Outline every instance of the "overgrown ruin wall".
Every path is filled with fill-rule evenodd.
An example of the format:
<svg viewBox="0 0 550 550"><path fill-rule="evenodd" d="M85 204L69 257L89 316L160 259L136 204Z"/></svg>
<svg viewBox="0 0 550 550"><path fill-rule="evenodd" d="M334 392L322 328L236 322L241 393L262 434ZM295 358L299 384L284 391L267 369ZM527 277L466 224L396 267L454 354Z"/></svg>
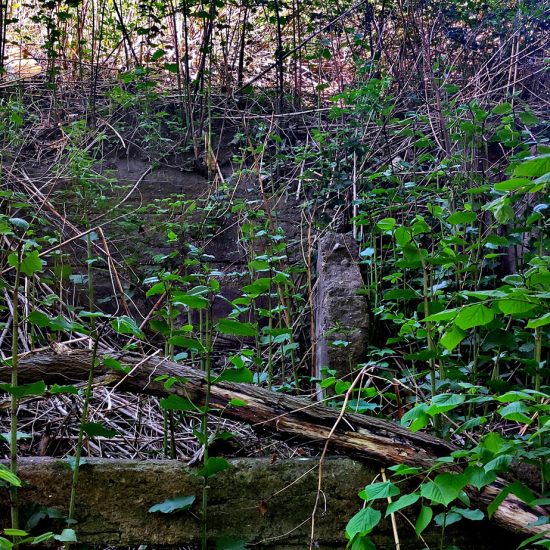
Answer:
<svg viewBox="0 0 550 550"><path fill-rule="evenodd" d="M143 462L116 460L90 459L81 470L77 499L78 537L80 543L119 545L123 546L143 544L162 545L181 545L196 542L200 539L200 504L203 480L180 462L154 460ZM309 547L310 517L316 496L318 477L318 459L271 460L267 459L232 459L230 469L209 478L208 535L212 543L221 537L235 537L255 545L283 550L303 550ZM345 458L327 459L324 465L322 491L315 523L316 548L345 548L344 530L348 519L362 507L357 493L379 473L377 469ZM65 461L51 458L23 458L20 463L20 474L26 485L20 492L22 506L28 510L32 504L54 507L66 513L70 489L71 473ZM512 549L517 542L484 524L477 523L458 530L449 530L447 541L465 550ZM173 514L148 513L149 507L177 495L196 495L197 499L190 511ZM426 546L417 539L412 528L403 521L398 522L402 550L422 549ZM379 549L396 549L389 520L377 530L374 539ZM9 525L9 501L6 492L0 496L0 527ZM438 541L437 532L425 536L428 542Z"/></svg>

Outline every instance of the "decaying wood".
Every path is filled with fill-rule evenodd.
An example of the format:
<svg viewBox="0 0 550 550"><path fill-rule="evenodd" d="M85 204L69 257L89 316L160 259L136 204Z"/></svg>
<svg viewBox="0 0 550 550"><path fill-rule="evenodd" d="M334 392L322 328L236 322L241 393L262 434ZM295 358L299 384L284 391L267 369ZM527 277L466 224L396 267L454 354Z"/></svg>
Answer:
<svg viewBox="0 0 550 550"><path fill-rule="evenodd" d="M252 385L223 382L210 385L210 407L220 415L248 423L255 427L273 431L285 436L293 436L311 444L324 445L340 411L304 399L277 393ZM330 448L356 458L388 465L400 463L425 468L432 466L435 460L456 450L450 443L426 434L411 432L388 421L347 412L331 437ZM129 374L114 373L101 366L96 367L99 383L117 387L122 391L145 393L164 397L169 393L186 397L199 406L203 402L207 387L205 376L201 371L156 357L148 357L131 353L113 353L112 356L130 369ZM20 385L43 379L46 384L69 384L87 379L91 361L91 352L78 350L70 353L58 354L51 352L28 355L21 359L19 375ZM545 532L550 539L550 527L546 525L532 525L545 511L541 508L531 508L513 495L508 495L492 518L498 525L508 530L529 535ZM498 478L495 483L469 496L476 506L485 507L499 491L504 481ZM9 368L0 366L0 382L9 380ZM167 376L181 379L167 390L163 384ZM246 402L247 406L230 406L229 402L235 398Z"/></svg>

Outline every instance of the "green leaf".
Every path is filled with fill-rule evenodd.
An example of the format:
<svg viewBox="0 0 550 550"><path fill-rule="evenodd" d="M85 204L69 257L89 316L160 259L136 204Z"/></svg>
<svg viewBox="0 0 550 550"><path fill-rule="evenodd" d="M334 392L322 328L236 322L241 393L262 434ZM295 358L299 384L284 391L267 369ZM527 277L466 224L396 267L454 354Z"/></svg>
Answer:
<svg viewBox="0 0 550 550"><path fill-rule="evenodd" d="M209 300L203 296L178 293L179 294L173 296L173 302L175 306L183 305L191 309L203 309L209 306Z"/></svg>
<svg viewBox="0 0 550 550"><path fill-rule="evenodd" d="M7 528L3 530L5 535L10 536L23 537L28 535L29 534L25 531L20 529L9 528Z"/></svg>
<svg viewBox="0 0 550 550"><path fill-rule="evenodd" d="M256 326L251 323L243 322L231 319L220 319L217 325L217 329L220 333L224 334L240 336L256 336L258 332Z"/></svg>
<svg viewBox="0 0 550 550"><path fill-rule="evenodd" d="M533 177L533 178L542 176L550 172L550 154L547 154L529 158L517 166L514 170L514 175L519 176Z"/></svg>
<svg viewBox="0 0 550 550"><path fill-rule="evenodd" d="M36 326L43 328L50 326L50 318L44 313L34 310L29 314L27 318L28 322Z"/></svg>
<svg viewBox="0 0 550 550"><path fill-rule="evenodd" d="M507 102L503 102L493 108L491 112L494 114L499 115L504 115L509 114L511 113L513 109L511 103Z"/></svg>
<svg viewBox="0 0 550 550"><path fill-rule="evenodd" d="M525 313L533 309L540 304L527 294L520 292L509 293L506 299L498 300L497 304L500 311L505 314L520 314Z"/></svg>
<svg viewBox="0 0 550 550"><path fill-rule="evenodd" d="M239 383L245 383L249 384L253 382L254 376L253 372L249 369L245 367L240 368L230 368L226 369L218 376L214 378L213 383L218 383L224 381Z"/></svg>
<svg viewBox="0 0 550 550"><path fill-rule="evenodd" d="M476 213L469 211L464 211L460 212L456 212L452 214L447 218L447 222L453 225L466 224L470 223L476 220L477 216Z"/></svg>
<svg viewBox="0 0 550 550"><path fill-rule="evenodd" d="M75 531L72 529L64 529L60 535L54 535L54 539L59 541L62 542L78 542L77 539Z"/></svg>
<svg viewBox="0 0 550 550"><path fill-rule="evenodd" d="M495 190L501 192L507 192L516 190L527 186L531 186L533 184L532 180L524 178L512 178L512 179L497 183L493 186Z"/></svg>
<svg viewBox="0 0 550 550"><path fill-rule="evenodd" d="M245 401L241 399L237 398L233 398L228 402L228 406L237 407L247 407L248 405L249 404Z"/></svg>
<svg viewBox="0 0 550 550"><path fill-rule="evenodd" d="M396 501L388 504L385 515L386 517L391 514L406 507L410 506L416 503L419 499L421 495L414 493L408 494L402 496Z"/></svg>
<svg viewBox="0 0 550 550"><path fill-rule="evenodd" d="M167 397L160 400L160 406L165 410L192 411L196 411L197 407L188 399L177 395L171 395Z"/></svg>
<svg viewBox="0 0 550 550"><path fill-rule="evenodd" d="M109 438L118 435L117 431L107 428L100 423L88 422L81 425L83 431L89 436L97 436Z"/></svg>
<svg viewBox="0 0 550 550"><path fill-rule="evenodd" d="M15 217L9 219L10 224L16 227L25 231L29 229L30 225L27 221L21 218L17 218Z"/></svg>
<svg viewBox="0 0 550 550"><path fill-rule="evenodd" d="M431 416L449 411L464 403L466 396L461 394L438 394L432 398L432 403L426 411L427 414Z"/></svg>
<svg viewBox="0 0 550 550"><path fill-rule="evenodd" d="M211 477L216 474L222 471L226 470L230 468L230 464L225 458L217 457L209 457L205 464L203 466L197 473L197 475L207 478Z"/></svg>
<svg viewBox="0 0 550 550"><path fill-rule="evenodd" d="M118 333L124 335L132 335L143 340L144 334L137 324L135 320L125 315L124 316L118 317L112 320L111 323L112 328Z"/></svg>
<svg viewBox="0 0 550 550"><path fill-rule="evenodd" d="M494 315L493 311L482 304L475 304L473 305L464 307L458 314L455 320L456 325L463 330L467 330L474 327L487 325L494 319Z"/></svg>
<svg viewBox="0 0 550 550"><path fill-rule="evenodd" d="M397 495L401 492L398 487L390 481L384 481L370 484L366 486L364 490L359 493L359 496L366 501L370 501L378 499L386 499Z"/></svg>
<svg viewBox="0 0 550 550"><path fill-rule="evenodd" d="M496 480L496 472L492 471L487 472L482 468L478 466L472 465L467 467L464 473L468 479L468 483L474 487L479 490Z"/></svg>
<svg viewBox="0 0 550 550"><path fill-rule="evenodd" d="M21 272L30 277L35 273L40 272L43 266L43 261L40 259L38 250L33 250L33 251L25 255L21 263Z"/></svg>
<svg viewBox="0 0 550 550"><path fill-rule="evenodd" d="M455 318L458 313L462 308L453 308L451 309L445 310L428 316L423 319L423 321L428 322L434 322L447 321Z"/></svg>
<svg viewBox="0 0 550 550"><path fill-rule="evenodd" d="M441 336L440 342L449 352L453 351L464 339L468 333L457 326L453 325L450 330L448 330Z"/></svg>
<svg viewBox="0 0 550 550"><path fill-rule="evenodd" d="M549 312L538 318L534 319L530 319L527 324L527 328L533 329L550 324L550 312Z"/></svg>
<svg viewBox="0 0 550 550"><path fill-rule="evenodd" d="M447 506L460 495L461 491L467 483L467 478L462 474L443 473L445 474L440 474L432 481L430 481L421 485L421 496L430 500L434 503L440 504Z"/></svg>
<svg viewBox="0 0 550 550"><path fill-rule="evenodd" d="M205 352L206 350L203 345L199 340L182 336L181 335L177 335L172 337L167 341L175 346L199 352Z"/></svg>
<svg viewBox="0 0 550 550"><path fill-rule="evenodd" d="M395 219L393 218L384 218L377 222L376 225L377 228L385 232L390 231L395 227L397 223Z"/></svg>
<svg viewBox="0 0 550 550"><path fill-rule="evenodd" d="M529 407L525 403L521 401L516 401L511 403L510 403L504 407L498 409L497 412L505 419L521 423L527 424L531 424L531 418L526 414L530 412Z"/></svg>
<svg viewBox="0 0 550 550"><path fill-rule="evenodd" d="M149 513L160 513L169 514L184 511L190 509L196 498L193 494L189 496L177 496L166 500L161 503L151 506L148 510Z"/></svg>
<svg viewBox="0 0 550 550"><path fill-rule="evenodd" d="M501 504L510 493L514 494L521 500L528 504L536 499L535 495L523 484L519 481L515 481L500 491L500 492L494 500L488 505L487 509L488 517L491 518Z"/></svg>
<svg viewBox="0 0 550 550"><path fill-rule="evenodd" d="M410 410L405 413L401 419L401 424L408 427L411 431L415 432L423 428L429 424L430 420L430 416L426 412L427 408L428 408L426 404L422 403L417 405Z"/></svg>
<svg viewBox="0 0 550 550"><path fill-rule="evenodd" d="M484 518L484 514L481 510L477 509L471 509L459 508L453 507L450 511L458 514L464 518L473 521L480 521Z"/></svg>
<svg viewBox="0 0 550 550"><path fill-rule="evenodd" d="M357 535L364 536L371 532L381 520L382 516L381 512L370 507L366 507L354 515L349 521L346 527L346 535L351 540Z"/></svg>
<svg viewBox="0 0 550 550"><path fill-rule="evenodd" d="M433 516L433 511L431 507L423 505L421 509L418 517L415 524L415 530L418 537L423 531L424 531L431 521Z"/></svg>
<svg viewBox="0 0 550 550"><path fill-rule="evenodd" d="M357 535L352 539L350 550L376 550L376 546L367 536L363 536Z"/></svg>
<svg viewBox="0 0 550 550"><path fill-rule="evenodd" d="M5 466L2 464L0 464L0 480L6 481L8 483L17 487L21 487L22 483L20 479L14 474Z"/></svg>
<svg viewBox="0 0 550 550"><path fill-rule="evenodd" d="M23 397L30 396L36 396L43 395L46 389L46 384L41 380L36 382L28 384L17 386L12 386L8 384L0 384L0 389L19 399Z"/></svg>
<svg viewBox="0 0 550 550"><path fill-rule="evenodd" d="M385 292L383 296L383 300L389 300L402 299L406 300L417 299L421 297L415 290L411 289L394 289Z"/></svg>

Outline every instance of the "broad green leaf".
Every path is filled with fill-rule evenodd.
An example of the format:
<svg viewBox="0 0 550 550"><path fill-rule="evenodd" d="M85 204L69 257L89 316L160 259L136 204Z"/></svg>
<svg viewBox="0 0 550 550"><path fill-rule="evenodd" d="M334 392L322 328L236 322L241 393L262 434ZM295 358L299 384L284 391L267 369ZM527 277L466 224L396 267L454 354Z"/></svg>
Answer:
<svg viewBox="0 0 550 550"><path fill-rule="evenodd" d="M431 521L433 516L433 511L431 507L423 505L421 509L418 517L415 524L415 530L418 537L423 531L424 531Z"/></svg>
<svg viewBox="0 0 550 550"><path fill-rule="evenodd" d="M419 299L420 297L419 293L412 289L395 289L384 292L383 299L386 300L405 299L403 300Z"/></svg>
<svg viewBox="0 0 550 550"><path fill-rule="evenodd" d="M461 491L467 483L467 478L463 474L459 474L443 473L445 474L440 474L432 481L430 481L421 485L421 496L430 500L434 503L440 504L447 506L460 495Z"/></svg>
<svg viewBox="0 0 550 550"><path fill-rule="evenodd" d="M230 368L226 369L218 376L213 378L213 383L218 383L224 381L239 383L245 383L249 384L253 382L254 376L253 372L249 369L245 367L239 368Z"/></svg>
<svg viewBox="0 0 550 550"><path fill-rule="evenodd" d="M379 523L382 517L381 512L367 506L366 508L362 509L350 519L346 527L346 534L349 539L353 539L357 535L364 536L370 533Z"/></svg>
<svg viewBox="0 0 550 550"><path fill-rule="evenodd" d="M158 282L152 286L146 293L146 297L148 298L155 295L164 294L166 291L166 286L164 282Z"/></svg>
<svg viewBox="0 0 550 550"><path fill-rule="evenodd" d="M97 436L109 438L115 436L119 433L117 431L107 428L100 423L88 422L81 425L84 432L89 436Z"/></svg>
<svg viewBox="0 0 550 550"><path fill-rule="evenodd" d="M359 493L359 496L366 501L370 501L378 499L386 499L397 495L401 492L398 487L390 481L384 481L370 484L366 486L364 490Z"/></svg>
<svg viewBox="0 0 550 550"><path fill-rule="evenodd" d="M251 323L243 322L238 321L233 319L220 319L217 325L217 329L220 333L224 334L240 336L256 336L258 332L256 326Z"/></svg>
<svg viewBox="0 0 550 550"><path fill-rule="evenodd" d="M464 211L460 212L456 212L452 214L447 218L447 222L453 225L464 224L468 224L474 221L477 217L476 213L469 211Z"/></svg>
<svg viewBox="0 0 550 550"><path fill-rule="evenodd" d="M171 337L168 341L171 344L175 346L199 352L205 352L206 350L203 345L199 340L179 335L176 335Z"/></svg>
<svg viewBox="0 0 550 550"><path fill-rule="evenodd" d="M40 259L38 250L34 250L29 253L25 255L21 262L20 268L21 272L30 277L35 273L40 272L43 266L43 261ZM16 257L15 266L17 265L17 255ZM8 260L11 266L13 261Z"/></svg>
<svg viewBox="0 0 550 550"><path fill-rule="evenodd" d="M438 394L432 398L432 403L426 411L427 414L432 416L449 411L464 403L466 396L461 394Z"/></svg>
<svg viewBox="0 0 550 550"><path fill-rule="evenodd" d="M529 407L525 403L521 401L517 401L510 403L506 406L498 409L498 413L505 419L521 423L527 424L531 424L531 418L527 415L530 411Z"/></svg>
<svg viewBox="0 0 550 550"><path fill-rule="evenodd" d="M353 539L351 542L350 550L376 550L376 546L368 536L362 536L358 534Z"/></svg>
<svg viewBox="0 0 550 550"><path fill-rule="evenodd" d="M29 229L30 225L27 221L21 218L14 217L9 219L10 224L16 227L25 231Z"/></svg>
<svg viewBox="0 0 550 550"><path fill-rule="evenodd" d="M207 478L211 477L216 474L230 468L230 464L225 458L217 457L210 457L203 466L197 473L197 475Z"/></svg>
<svg viewBox="0 0 550 550"><path fill-rule="evenodd" d="M143 340L144 334L137 324L135 320L125 315L116 318L111 321L111 325L114 330L118 333L124 335L132 335Z"/></svg>
<svg viewBox="0 0 550 550"><path fill-rule="evenodd" d="M487 472L499 472L506 471L509 467L512 461L512 456L508 454L503 454L497 456L488 462L484 466L484 470Z"/></svg>
<svg viewBox="0 0 550 550"><path fill-rule="evenodd" d="M493 108L491 112L494 114L499 115L503 115L512 113L513 109L511 103L507 102L504 102L497 105Z"/></svg>
<svg viewBox="0 0 550 550"><path fill-rule="evenodd" d="M188 496L177 496L166 500L161 503L151 506L148 510L149 513L160 513L169 514L177 512L184 511L190 509L196 498L193 494Z"/></svg>
<svg viewBox="0 0 550 550"><path fill-rule="evenodd" d="M402 496L396 501L389 504L388 505L386 510L385 517L397 511L414 504L419 500L420 496L421 495L414 493L408 494Z"/></svg>
<svg viewBox="0 0 550 550"><path fill-rule="evenodd" d="M29 314L27 318L28 322L36 326L43 328L50 326L50 318L44 313L34 310Z"/></svg>
<svg viewBox="0 0 550 550"><path fill-rule="evenodd" d="M530 319L527 324L527 328L533 329L550 324L550 312L549 312L538 318L534 319Z"/></svg>
<svg viewBox="0 0 550 550"><path fill-rule="evenodd" d="M480 521L484 518L484 514L481 510L477 509L460 508L454 507L451 508L451 512L458 514L464 518L473 521Z"/></svg>
<svg viewBox="0 0 550 550"><path fill-rule="evenodd" d="M192 411L196 411L197 407L188 399L177 395L171 395L167 397L160 400L160 406L165 410Z"/></svg>
<svg viewBox="0 0 550 550"><path fill-rule="evenodd" d="M472 465L467 467L464 473L468 479L468 483L474 487L479 490L485 486L493 482L496 478L496 473L492 471L487 472L482 468L478 466Z"/></svg>
<svg viewBox="0 0 550 550"><path fill-rule="evenodd" d="M20 398L28 396L36 396L43 395L46 389L46 384L41 380L32 383L18 386L12 386L8 384L0 384L0 389L19 399Z"/></svg>
<svg viewBox="0 0 550 550"><path fill-rule="evenodd" d="M209 303L208 299L198 295L192 295L179 293L176 295L174 295L173 300L174 305L178 306L183 305L191 309L203 309L208 307Z"/></svg>
<svg viewBox="0 0 550 550"><path fill-rule="evenodd" d="M59 535L54 535L54 539L59 541L62 542L78 542L76 534L74 530L72 529L63 529L62 533Z"/></svg>
<svg viewBox="0 0 550 550"><path fill-rule="evenodd" d="M463 330L457 326L454 325L441 336L440 342L449 352L455 349L467 336L467 332Z"/></svg>
<svg viewBox="0 0 550 550"><path fill-rule="evenodd" d="M494 312L483 304L474 304L463 308L458 314L454 321L457 326L463 330L467 330L474 327L488 325L494 318Z"/></svg>
<svg viewBox="0 0 550 550"><path fill-rule="evenodd" d="M515 481L500 491L493 501L488 505L487 509L488 517L491 518L504 500L510 494L516 495L519 499L528 504L536 499L535 495L523 484L519 481Z"/></svg>
<svg viewBox="0 0 550 550"><path fill-rule="evenodd" d="M458 313L462 308L453 308L451 309L445 310L428 316L423 319L423 321L428 322L434 322L447 321L455 318Z"/></svg>
<svg viewBox="0 0 550 550"><path fill-rule="evenodd" d="M413 407L413 408L405 413L401 419L401 424L408 427L411 431L415 432L423 428L429 424L430 420L430 416L426 412L427 408L427 404L422 403Z"/></svg>
<svg viewBox="0 0 550 550"><path fill-rule="evenodd" d="M523 176L536 178L544 175L550 172L550 154L547 154L529 158L517 166L514 170L514 176Z"/></svg>
<svg viewBox="0 0 550 550"><path fill-rule="evenodd" d="M524 178L515 178L508 180L495 184L494 187L495 191L506 192L513 191L527 186L531 186L533 184L532 180Z"/></svg>
<svg viewBox="0 0 550 550"><path fill-rule="evenodd" d="M385 218L380 220L376 223L376 227L384 232L393 230L397 223L395 219L393 218Z"/></svg>
<svg viewBox="0 0 550 550"><path fill-rule="evenodd" d="M520 292L509 293L506 299L502 299L497 302L499 310L506 314L520 314L528 312L538 306L538 302L527 294Z"/></svg>
<svg viewBox="0 0 550 550"><path fill-rule="evenodd" d="M248 405L248 403L242 399L234 398L228 402L228 406L237 407L247 407Z"/></svg>

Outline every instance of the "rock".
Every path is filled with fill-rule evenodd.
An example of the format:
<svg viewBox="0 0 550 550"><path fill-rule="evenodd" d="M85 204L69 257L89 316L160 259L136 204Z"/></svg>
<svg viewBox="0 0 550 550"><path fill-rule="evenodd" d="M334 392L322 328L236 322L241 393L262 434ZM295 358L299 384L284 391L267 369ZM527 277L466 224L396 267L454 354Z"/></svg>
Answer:
<svg viewBox="0 0 550 550"><path fill-rule="evenodd" d="M328 367L335 370L338 378L348 375L365 358L368 341L369 313L365 296L358 295L357 291L364 285L357 262L359 252L357 244L351 235L329 233L320 239L318 247L317 276L315 295L315 350L316 376L320 377L322 367Z"/></svg>
<svg viewBox="0 0 550 550"><path fill-rule="evenodd" d="M78 522L74 527L80 545L109 545L120 547L147 545L175 547L199 543L201 535L201 498L203 481L188 467L176 460L133 461L129 460L87 459L81 470L78 488L76 514ZM249 548L269 548L273 550L303 550L309 547L311 525L310 520L317 492L318 474L318 458L276 460L262 459L230 459L230 468L209 478L207 529L210 549L222 537L238 539L250 544ZM345 527L350 517L359 511L363 503L357 493L378 477L378 468L345 458L327 458L324 464L321 498L315 521L315 549L342 549L346 548ZM19 492L23 525L30 505L53 507L66 515L72 474L66 462L57 458L20 458L19 474L26 484ZM475 522L475 527L453 526L445 530L447 545L457 544L463 550L513 549L518 541L513 537L483 522ZM148 513L149 508L169 498L194 495L196 499L189 510L175 513ZM397 516L401 550L420 550L426 547L415 535L413 526ZM378 550L395 550L395 541L390 521L387 517L375 530L373 538ZM9 526L9 500L6 489L0 488L0 528ZM434 548L439 546L440 530L435 528L423 533L424 540ZM65 525L58 519L58 525L38 524L37 533L53 530L59 532ZM417 511L413 510L409 521L413 522Z"/></svg>

